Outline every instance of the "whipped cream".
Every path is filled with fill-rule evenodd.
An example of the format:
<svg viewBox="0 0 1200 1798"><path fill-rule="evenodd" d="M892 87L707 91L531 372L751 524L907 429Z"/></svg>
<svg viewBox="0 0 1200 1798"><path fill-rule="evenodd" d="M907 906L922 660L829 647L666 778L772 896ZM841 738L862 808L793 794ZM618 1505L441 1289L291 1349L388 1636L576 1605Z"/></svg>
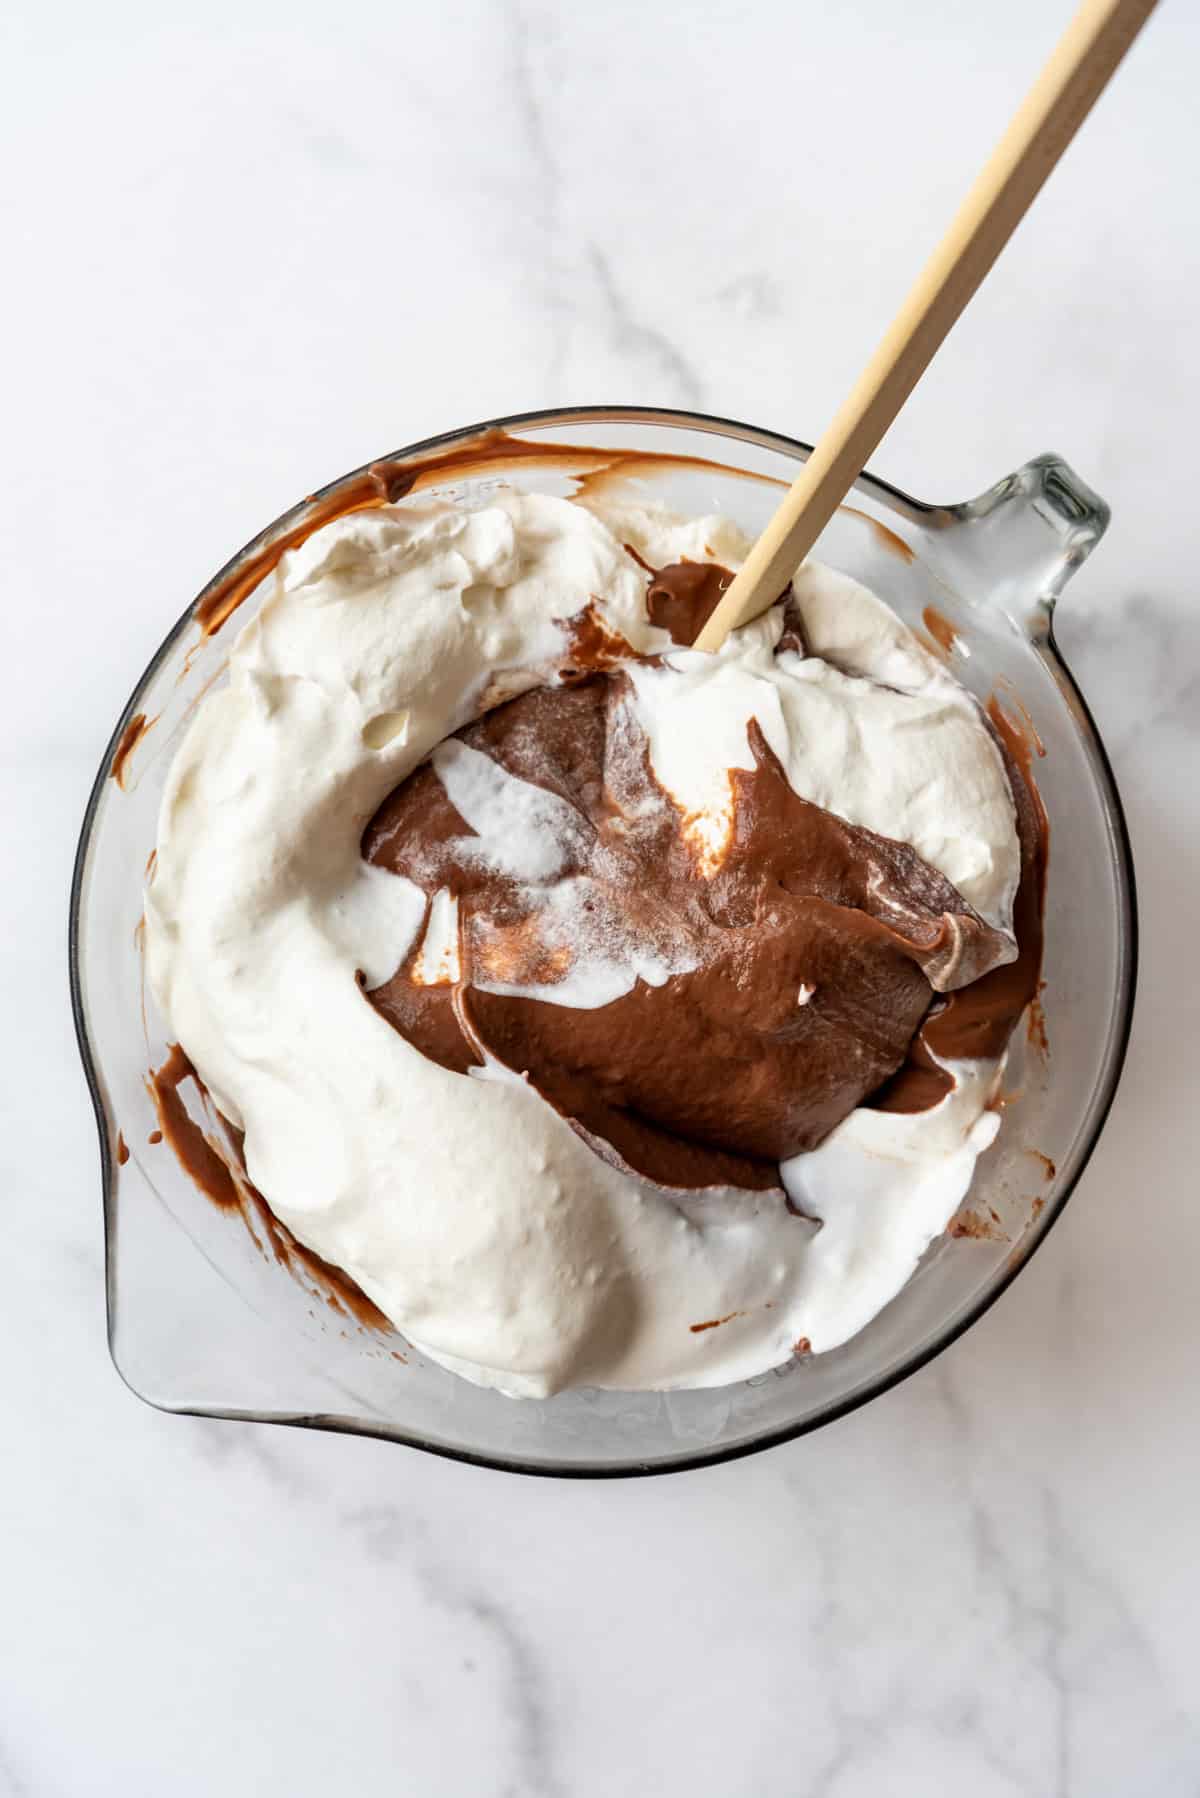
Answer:
<svg viewBox="0 0 1200 1798"><path fill-rule="evenodd" d="M419 888L362 860L361 834L383 799L427 756L492 863L530 880L551 874L570 809L446 737L492 705L545 682L565 658L566 624L593 608L604 627L662 665L628 664L657 780L687 814L699 849L719 861L731 818L729 769L752 765L746 727L755 718L796 792L848 820L911 845L995 928L1010 935L1020 859L1013 801L1000 753L973 700L877 597L845 576L809 563L792 584L808 651L774 653L785 624L779 607L731 637L715 657L677 649L646 617L646 575L625 545L656 567L688 558L738 567L748 546L727 519L679 520L657 508L605 507L511 493L475 511L408 503L339 518L284 558L231 655L228 683L200 705L168 776L146 909L146 969L165 1018L228 1119L243 1130L248 1175L301 1242L346 1271L419 1349L470 1378L516 1395L545 1395L571 1383L652 1390L731 1383L783 1362L801 1337L818 1353L848 1339L894 1296L957 1208L999 1120L987 1107L998 1063L955 1064L948 1097L922 1114L855 1111L816 1149L782 1165L792 1210L778 1192L669 1193L602 1160L526 1082L494 1062L464 1077L427 1060L365 1002L359 983L382 984L419 938L421 979L453 977L455 902L447 891L427 910ZM622 943L598 927L595 941L572 937L572 976L545 996L584 1008L680 970L673 946Z"/></svg>

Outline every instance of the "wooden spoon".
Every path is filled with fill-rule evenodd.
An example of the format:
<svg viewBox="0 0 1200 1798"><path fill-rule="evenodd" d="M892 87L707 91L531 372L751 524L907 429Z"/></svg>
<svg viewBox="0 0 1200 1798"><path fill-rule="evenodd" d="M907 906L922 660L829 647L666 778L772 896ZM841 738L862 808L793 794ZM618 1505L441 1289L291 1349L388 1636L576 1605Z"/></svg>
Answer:
<svg viewBox="0 0 1200 1798"><path fill-rule="evenodd" d="M845 496L1109 80L1154 7L1156 0L1085 0L991 156L862 375L786 495L696 640L698 650L716 651L731 630L763 613L780 595Z"/></svg>

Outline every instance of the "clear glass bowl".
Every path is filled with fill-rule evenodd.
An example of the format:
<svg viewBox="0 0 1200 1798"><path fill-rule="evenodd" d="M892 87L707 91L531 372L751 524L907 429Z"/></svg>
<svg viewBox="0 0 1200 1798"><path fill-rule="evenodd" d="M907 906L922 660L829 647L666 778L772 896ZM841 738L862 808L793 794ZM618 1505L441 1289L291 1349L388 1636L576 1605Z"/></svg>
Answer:
<svg viewBox="0 0 1200 1798"><path fill-rule="evenodd" d="M1083 699L1053 644L1053 605L1106 526L1109 512L1058 457L1041 456L967 505L927 506L866 475L823 536L818 555L873 587L918 629L929 606L957 632L954 671L983 699L995 693L1024 716L1046 750L1035 771L1051 824L1043 1003L1048 1057L1018 1034L1006 1086L1014 1095L996 1145L980 1161L971 1202L993 1233L939 1238L897 1299L847 1345L728 1388L667 1394L571 1391L544 1402L518 1402L468 1384L340 1312L278 1262L266 1241L201 1196L166 1147L148 1142L156 1123L144 1076L167 1052L162 1022L143 983L138 932L142 883L167 766L193 705L222 671L230 640L258 602L252 591L224 629L205 637L196 623L264 551L335 510L364 471L335 483L275 522L228 566L166 636L120 718L87 805L71 893L70 956L75 1023L100 1127L111 1356L131 1389L162 1409L364 1433L508 1470L566 1475L628 1475L681 1469L748 1453L816 1428L888 1389L948 1345L1000 1295L1048 1232L1094 1148L1118 1082L1130 1024L1136 961L1135 899L1128 839L1107 758ZM452 459L487 429L565 447L559 460L513 460L511 478L535 490L569 492L568 470L596 468L595 447L622 452L607 480L661 498L685 512L723 511L754 534L764 523L809 446L726 420L640 408L593 408L523 415L414 446L388 461ZM505 471L495 460L473 471L458 464L426 474L422 490L475 498ZM114 756L138 713L156 721L129 753L124 788L109 776Z"/></svg>

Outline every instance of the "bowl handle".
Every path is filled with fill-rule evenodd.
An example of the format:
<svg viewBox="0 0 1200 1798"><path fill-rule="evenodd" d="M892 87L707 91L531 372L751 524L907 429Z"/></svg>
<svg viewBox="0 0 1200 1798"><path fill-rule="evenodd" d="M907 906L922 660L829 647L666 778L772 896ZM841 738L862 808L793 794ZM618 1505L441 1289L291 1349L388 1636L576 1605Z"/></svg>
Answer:
<svg viewBox="0 0 1200 1798"><path fill-rule="evenodd" d="M1034 640L1045 639L1057 597L1105 532L1110 519L1110 508L1059 456L1049 453L1036 457L973 500L938 509L930 538L939 573L970 598L1000 607Z"/></svg>

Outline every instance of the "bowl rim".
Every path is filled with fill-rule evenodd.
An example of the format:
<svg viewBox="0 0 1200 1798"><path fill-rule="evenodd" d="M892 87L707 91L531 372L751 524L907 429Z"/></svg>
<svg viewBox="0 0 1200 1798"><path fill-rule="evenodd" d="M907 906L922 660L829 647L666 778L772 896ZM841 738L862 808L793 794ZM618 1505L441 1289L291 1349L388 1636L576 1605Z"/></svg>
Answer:
<svg viewBox="0 0 1200 1798"><path fill-rule="evenodd" d="M1115 1019L1104 1076L1093 1096L1093 1119L1072 1175L1045 1210L1037 1233L1024 1249L1013 1254L966 1309L920 1349L815 1414L736 1443L691 1451L661 1462L555 1464L474 1451L359 1418L168 1403L140 1390L123 1371L115 1346L114 1315L115 1232L113 1210L118 1172L100 1072L88 1032L82 981L80 941L87 869L97 815L119 744L134 716L142 693L192 621L197 605L212 588L320 500L383 460L413 460L484 433L561 425L645 424L676 427L774 450L802 463L813 446L788 435L720 415L677 408L617 404L540 408L496 417L424 438L334 478L281 513L227 560L186 606L140 674L107 742L87 798L73 862L69 896L67 958L74 1031L99 1135L106 1277L106 1338L115 1370L132 1393L153 1408L171 1414L254 1422L372 1437L470 1465L535 1477L566 1479L626 1479L678 1473L738 1460L815 1432L893 1390L949 1349L990 1310L1031 1260L1061 1216L1091 1160L1108 1119L1124 1069L1133 1023L1139 960L1139 913L1131 837L1111 762L1091 709L1057 643L1052 609L1044 638L1034 646L1064 690L1090 753L1110 827L1124 913L1120 921L1125 953L1118 971ZM954 507L925 502L866 470L851 489L884 499L888 506L916 522L954 511Z"/></svg>

